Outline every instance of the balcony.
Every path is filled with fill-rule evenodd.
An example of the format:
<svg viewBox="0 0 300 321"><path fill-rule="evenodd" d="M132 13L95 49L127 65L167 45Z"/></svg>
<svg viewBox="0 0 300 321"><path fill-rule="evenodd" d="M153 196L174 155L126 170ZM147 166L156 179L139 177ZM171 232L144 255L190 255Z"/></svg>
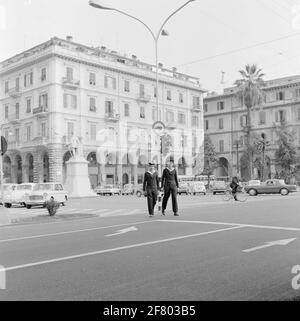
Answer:
<svg viewBox="0 0 300 321"><path fill-rule="evenodd" d="M138 95L136 99L138 102L142 102L147 103L151 100L151 96L150 95L146 95L142 93L138 94Z"/></svg>
<svg viewBox="0 0 300 321"><path fill-rule="evenodd" d="M16 125L20 124L21 120L20 121L19 115L13 114L12 114L8 116L8 120L12 125Z"/></svg>
<svg viewBox="0 0 300 321"><path fill-rule="evenodd" d="M201 112L203 109L204 108L200 105L193 105L192 110L196 112Z"/></svg>
<svg viewBox="0 0 300 321"><path fill-rule="evenodd" d="M18 141L9 140L7 144L7 149L10 150L19 149L21 147L21 143L22 142Z"/></svg>
<svg viewBox="0 0 300 321"><path fill-rule="evenodd" d="M105 116L105 120L108 121L116 122L119 121L120 117L120 114L112 113L106 113Z"/></svg>
<svg viewBox="0 0 300 321"><path fill-rule="evenodd" d="M64 86L71 89L77 89L80 85L80 81L78 80L70 79L66 77L63 77L62 80L63 86Z"/></svg>
<svg viewBox="0 0 300 321"><path fill-rule="evenodd" d="M15 98L17 98L21 96L21 92L19 87L17 87L9 89L8 93L10 97Z"/></svg>
<svg viewBox="0 0 300 321"><path fill-rule="evenodd" d="M167 121L166 124L166 128L168 129L172 129L170 130L175 129L177 128L177 123L174 121Z"/></svg>
<svg viewBox="0 0 300 321"><path fill-rule="evenodd" d="M33 115L37 115L39 119L40 118L44 118L48 116L48 108L44 106L39 106L41 107L34 108L33 111Z"/></svg>

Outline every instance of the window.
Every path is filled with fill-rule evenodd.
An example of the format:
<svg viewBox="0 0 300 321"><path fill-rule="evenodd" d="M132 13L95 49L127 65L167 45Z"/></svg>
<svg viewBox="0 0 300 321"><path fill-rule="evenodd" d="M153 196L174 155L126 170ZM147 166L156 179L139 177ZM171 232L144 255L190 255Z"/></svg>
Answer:
<svg viewBox="0 0 300 321"><path fill-rule="evenodd" d="M171 90L167 90L167 100L171 101L172 99L171 94Z"/></svg>
<svg viewBox="0 0 300 321"><path fill-rule="evenodd" d="M70 107L76 109L77 107L77 97L76 95L68 94L64 94L64 108L66 108Z"/></svg>
<svg viewBox="0 0 300 321"><path fill-rule="evenodd" d="M18 142L20 141L20 132L19 128L16 128L15 131L15 141Z"/></svg>
<svg viewBox="0 0 300 321"><path fill-rule="evenodd" d="M152 107L152 121L157 121L157 110L155 106L153 109Z"/></svg>
<svg viewBox="0 0 300 321"><path fill-rule="evenodd" d="M90 124L90 139L93 141L97 140L96 139L97 125L95 124Z"/></svg>
<svg viewBox="0 0 300 321"><path fill-rule="evenodd" d="M5 119L8 119L8 113L9 105L5 105Z"/></svg>
<svg viewBox="0 0 300 321"><path fill-rule="evenodd" d="M124 113L125 117L129 117L130 115L129 105L130 104L126 103L124 105Z"/></svg>
<svg viewBox="0 0 300 321"><path fill-rule="evenodd" d="M282 110L280 110L276 112L275 117L275 121L278 122L285 122L287 120L286 117L286 111Z"/></svg>
<svg viewBox="0 0 300 321"><path fill-rule="evenodd" d="M139 94L141 98L144 98L145 94L145 89L144 84L140 84L139 87Z"/></svg>
<svg viewBox="0 0 300 321"><path fill-rule="evenodd" d="M24 87L27 87L29 85L33 85L33 72L28 73L24 74Z"/></svg>
<svg viewBox="0 0 300 321"><path fill-rule="evenodd" d="M144 106L140 106L140 118L143 118L144 120L145 116L145 107Z"/></svg>
<svg viewBox="0 0 300 321"><path fill-rule="evenodd" d="M96 112L96 98L94 97L89 97L89 110L93 112Z"/></svg>
<svg viewBox="0 0 300 321"><path fill-rule="evenodd" d="M26 113L31 113L32 104L31 103L31 98L27 98L26 101Z"/></svg>
<svg viewBox="0 0 300 321"><path fill-rule="evenodd" d="M183 113L178 113L178 120L179 124L185 124L185 114Z"/></svg>
<svg viewBox="0 0 300 321"><path fill-rule="evenodd" d="M66 70L66 77L68 81L72 81L73 79L73 68L69 67L67 67Z"/></svg>
<svg viewBox="0 0 300 321"><path fill-rule="evenodd" d="M109 88L116 89L116 78L105 75L104 80L104 86L105 88Z"/></svg>
<svg viewBox="0 0 300 321"><path fill-rule="evenodd" d="M170 111L167 111L166 114L166 121L170 123L174 122L174 112Z"/></svg>
<svg viewBox="0 0 300 321"><path fill-rule="evenodd" d="M248 125L248 116L247 115L244 115L240 116L240 123L241 127L244 127Z"/></svg>
<svg viewBox="0 0 300 321"><path fill-rule="evenodd" d="M19 119L20 117L20 107L19 103L16 103L16 119Z"/></svg>
<svg viewBox="0 0 300 321"><path fill-rule="evenodd" d="M4 135L4 136L6 140L7 142L8 140L9 134L9 130L5 130Z"/></svg>
<svg viewBox="0 0 300 321"><path fill-rule="evenodd" d="M113 113L113 102L109 100L105 101L105 114L110 115L114 114Z"/></svg>
<svg viewBox="0 0 300 321"><path fill-rule="evenodd" d="M27 142L31 140L31 126L27 126L26 129L26 136Z"/></svg>
<svg viewBox="0 0 300 321"><path fill-rule="evenodd" d="M259 124L261 125L266 123L266 112L264 111L260 111L259 114Z"/></svg>
<svg viewBox="0 0 300 321"><path fill-rule="evenodd" d="M74 134L74 123L72 122L67 122L67 134L68 138L71 138Z"/></svg>
<svg viewBox="0 0 300 321"><path fill-rule="evenodd" d="M295 96L296 98L300 98L300 88L297 88L295 91Z"/></svg>
<svg viewBox="0 0 300 321"><path fill-rule="evenodd" d="M209 121L207 120L205 120L205 130L208 130L209 128Z"/></svg>
<svg viewBox="0 0 300 321"><path fill-rule="evenodd" d="M192 126L199 127L199 117L197 116L192 116Z"/></svg>
<svg viewBox="0 0 300 321"><path fill-rule="evenodd" d="M46 68L42 68L41 71L41 80L42 82L46 80L47 77L46 72Z"/></svg>
<svg viewBox="0 0 300 321"><path fill-rule="evenodd" d="M8 93L9 89L9 82L7 81L5 81L5 87L4 92L7 93Z"/></svg>
<svg viewBox="0 0 300 321"><path fill-rule="evenodd" d="M208 110L208 104L206 102L204 105L204 112L207 112Z"/></svg>
<svg viewBox="0 0 300 321"><path fill-rule="evenodd" d="M42 137L46 137L46 124L47 123L43 122L41 124L41 135Z"/></svg>
<svg viewBox="0 0 300 321"><path fill-rule="evenodd" d="M183 94L181 93L179 93L179 102L182 103L184 102L183 98Z"/></svg>
<svg viewBox="0 0 300 321"><path fill-rule="evenodd" d="M224 152L224 140L220 140L219 143L219 150L220 152Z"/></svg>
<svg viewBox="0 0 300 321"><path fill-rule="evenodd" d="M19 79L20 80L18 76L15 81L15 90L18 91L19 91L20 88L19 84L20 85Z"/></svg>
<svg viewBox="0 0 300 321"><path fill-rule="evenodd" d="M223 129L224 128L223 119L224 118L219 118L219 129Z"/></svg>
<svg viewBox="0 0 300 321"><path fill-rule="evenodd" d="M298 108L297 111L297 120L300 121L300 108Z"/></svg>
<svg viewBox="0 0 300 321"><path fill-rule="evenodd" d="M130 82L127 80L125 80L124 83L124 91L126 92L130 92Z"/></svg>
<svg viewBox="0 0 300 321"><path fill-rule="evenodd" d="M285 92L283 91L279 91L281 92L277 92L276 95L276 99L277 101L281 101L285 99Z"/></svg>
<svg viewBox="0 0 300 321"><path fill-rule="evenodd" d="M181 141L181 147L186 147L187 145L187 136L185 135L181 135L181 139L180 137Z"/></svg>
<svg viewBox="0 0 300 321"><path fill-rule="evenodd" d="M47 109L48 105L48 94L41 94L39 97L39 107L44 107L42 108Z"/></svg>
<svg viewBox="0 0 300 321"><path fill-rule="evenodd" d="M200 107L200 97L198 96L193 96L193 107L197 107L196 108Z"/></svg>
<svg viewBox="0 0 300 321"><path fill-rule="evenodd" d="M223 110L224 110L224 101L220 101L218 102L217 103L217 109L218 111Z"/></svg>
<svg viewBox="0 0 300 321"><path fill-rule="evenodd" d="M95 86L96 84L96 74L94 73L89 73L89 84Z"/></svg>
<svg viewBox="0 0 300 321"><path fill-rule="evenodd" d="M157 95L157 89L158 88L154 87L154 96L156 99Z"/></svg>

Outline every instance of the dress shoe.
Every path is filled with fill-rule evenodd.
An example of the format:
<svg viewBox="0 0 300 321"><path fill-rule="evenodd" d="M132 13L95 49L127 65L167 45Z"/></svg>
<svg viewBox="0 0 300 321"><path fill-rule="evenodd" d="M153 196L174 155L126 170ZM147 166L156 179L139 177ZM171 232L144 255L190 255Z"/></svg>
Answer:
<svg viewBox="0 0 300 321"><path fill-rule="evenodd" d="M165 215L165 211L162 211L162 215Z"/></svg>
<svg viewBox="0 0 300 321"><path fill-rule="evenodd" d="M180 215L176 212L175 214L174 212L174 216L178 216Z"/></svg>

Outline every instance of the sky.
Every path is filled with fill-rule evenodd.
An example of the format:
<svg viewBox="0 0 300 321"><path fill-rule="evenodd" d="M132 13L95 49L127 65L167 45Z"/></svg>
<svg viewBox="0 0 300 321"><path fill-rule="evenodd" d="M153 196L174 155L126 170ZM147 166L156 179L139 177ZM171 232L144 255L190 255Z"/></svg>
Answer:
<svg viewBox="0 0 300 321"><path fill-rule="evenodd" d="M200 78L200 82L206 90L221 92L224 88L229 87L240 77L238 71L248 64L257 64L264 71L266 80L281 77L300 74L300 0L196 0L190 3L170 19L164 28L169 32L169 37L159 37L159 61L166 67L177 67L178 71ZM68 35L73 36L73 41L92 46L105 46L110 49L130 55L135 54L140 60L155 64L154 42L149 32L143 25L132 19L115 11L96 9L88 5L88 0L0 0L0 62L55 36L64 38ZM166 17L187 1L184 0L105 0L101 3L124 11L143 20L156 34ZM223 71L224 77L221 83Z"/></svg>

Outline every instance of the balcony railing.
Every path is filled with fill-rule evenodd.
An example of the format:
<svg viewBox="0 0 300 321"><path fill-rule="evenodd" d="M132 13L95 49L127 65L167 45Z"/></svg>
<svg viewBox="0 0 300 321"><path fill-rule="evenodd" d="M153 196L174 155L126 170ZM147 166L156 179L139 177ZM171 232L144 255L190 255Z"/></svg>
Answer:
<svg viewBox="0 0 300 321"><path fill-rule="evenodd" d="M136 99L138 101L148 103L150 101L151 97L150 95L146 95L142 93L139 93Z"/></svg>
<svg viewBox="0 0 300 321"><path fill-rule="evenodd" d="M48 112L48 107L42 106L38 107L33 109L33 114L38 116L39 117L43 117L47 116Z"/></svg>
<svg viewBox="0 0 300 321"><path fill-rule="evenodd" d="M8 93L10 97L15 98L17 98L21 96L21 92L19 87L17 87L9 89Z"/></svg>
<svg viewBox="0 0 300 321"><path fill-rule="evenodd" d="M192 109L194 110L192 111L196 111L201 112L203 109L204 108L200 105L193 105Z"/></svg>
<svg viewBox="0 0 300 321"><path fill-rule="evenodd" d="M80 82L81 81L72 79L65 77L63 77L62 82L64 86L75 89L79 87L80 86Z"/></svg>
<svg viewBox="0 0 300 321"><path fill-rule="evenodd" d="M166 127L169 129L176 129L177 127L177 125L175 121L167 121L166 123Z"/></svg>
<svg viewBox="0 0 300 321"><path fill-rule="evenodd" d="M108 121L118 121L120 118L120 114L112 113L106 113L105 115L105 119Z"/></svg>

